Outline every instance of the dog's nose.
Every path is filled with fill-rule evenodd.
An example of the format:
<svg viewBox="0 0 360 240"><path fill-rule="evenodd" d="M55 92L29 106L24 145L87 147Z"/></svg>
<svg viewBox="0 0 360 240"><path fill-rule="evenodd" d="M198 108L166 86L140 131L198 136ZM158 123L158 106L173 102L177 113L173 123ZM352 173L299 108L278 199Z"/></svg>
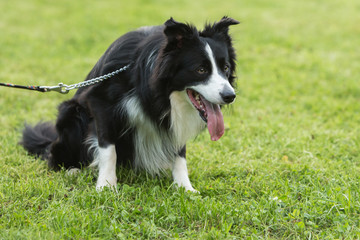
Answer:
<svg viewBox="0 0 360 240"><path fill-rule="evenodd" d="M233 90L227 89L229 90L226 90L220 93L220 95L225 103L228 103L226 104L233 102L236 96Z"/></svg>

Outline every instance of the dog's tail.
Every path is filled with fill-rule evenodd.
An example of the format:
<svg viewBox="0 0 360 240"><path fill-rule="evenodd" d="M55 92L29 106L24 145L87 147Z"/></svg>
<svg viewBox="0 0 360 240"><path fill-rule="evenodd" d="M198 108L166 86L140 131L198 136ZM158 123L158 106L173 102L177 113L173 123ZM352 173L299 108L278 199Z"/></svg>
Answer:
<svg viewBox="0 0 360 240"><path fill-rule="evenodd" d="M36 125L32 127L32 126L25 124L25 128L23 131L23 135L20 144L30 153L45 160L49 158L50 147L51 143L57 139L58 135L55 128L54 124L47 122L41 122Z"/></svg>

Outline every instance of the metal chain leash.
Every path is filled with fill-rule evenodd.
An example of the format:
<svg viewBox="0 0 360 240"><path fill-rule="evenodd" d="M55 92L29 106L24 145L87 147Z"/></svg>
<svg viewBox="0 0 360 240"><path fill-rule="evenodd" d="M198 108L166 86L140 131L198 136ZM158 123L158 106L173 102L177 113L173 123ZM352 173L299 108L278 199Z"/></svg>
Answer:
<svg viewBox="0 0 360 240"><path fill-rule="evenodd" d="M67 94L70 90L77 89L88 86L96 84L101 82L118 74L126 70L130 67L131 63L119 69L107 74L91 79L83 81L84 82L77 83L70 85L65 85L67 84L60 83L56 86L39 86L40 89L43 89L43 92L55 91L63 94Z"/></svg>
<svg viewBox="0 0 360 240"><path fill-rule="evenodd" d="M56 86L27 86L17 85L9 83L0 83L0 86L8 87L25 89L29 90L33 90L43 92L48 92L53 91L58 92L62 94L67 94L70 90L77 89L99 83L116 75L126 70L130 67L131 63L129 63L129 64L118 69L110 73L91 79L81 82L70 85L65 85L67 84L60 83Z"/></svg>

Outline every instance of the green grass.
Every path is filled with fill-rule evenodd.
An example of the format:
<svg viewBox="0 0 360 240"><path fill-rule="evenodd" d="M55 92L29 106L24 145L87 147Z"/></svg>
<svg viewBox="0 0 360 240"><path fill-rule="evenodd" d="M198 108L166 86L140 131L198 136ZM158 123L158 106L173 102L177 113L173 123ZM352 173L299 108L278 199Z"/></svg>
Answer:
<svg viewBox="0 0 360 240"><path fill-rule="evenodd" d="M220 2L212 0L204 1L179 0L174 2L137 0L129 1L84 1L16 0L12 1L0 1L0 81L20 84L53 85L62 82L69 84L82 81L109 44L123 33L141 26L161 24L171 16L180 21L192 22L200 28L205 21L215 21L227 14L243 23L230 28L238 56L238 96L235 104L225 111L226 133L219 142L211 142L207 131L188 144L188 167L193 185L201 194L192 194L173 188L171 177L153 178L124 169L118 171L119 185L117 194L106 190L100 193L95 191L96 172L88 168L76 177L68 177L65 172L49 172L45 163L30 157L18 144L24 122L34 123L38 121L56 119L56 105L72 96L53 93L44 94L0 87L0 239L122 239L126 238L175 239L353 239L360 238L360 70L359 65L360 1L321 0L311 1L264 0L248 1L229 0Z"/></svg>

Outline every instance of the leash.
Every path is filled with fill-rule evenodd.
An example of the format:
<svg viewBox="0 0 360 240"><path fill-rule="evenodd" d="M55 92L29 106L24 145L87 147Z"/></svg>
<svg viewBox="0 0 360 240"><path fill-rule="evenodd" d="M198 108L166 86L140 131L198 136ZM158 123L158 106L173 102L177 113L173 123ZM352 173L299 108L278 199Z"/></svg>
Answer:
<svg viewBox="0 0 360 240"><path fill-rule="evenodd" d="M55 86L31 86L17 85L9 83L0 83L0 86L15 88L30 90L33 90L43 92L47 92L54 91L62 94L66 94L71 90L80 88L92 85L99 83L120 73L126 70L130 67L131 63L118 69L110 73L91 79L81 82L70 85L68 85L61 83Z"/></svg>

